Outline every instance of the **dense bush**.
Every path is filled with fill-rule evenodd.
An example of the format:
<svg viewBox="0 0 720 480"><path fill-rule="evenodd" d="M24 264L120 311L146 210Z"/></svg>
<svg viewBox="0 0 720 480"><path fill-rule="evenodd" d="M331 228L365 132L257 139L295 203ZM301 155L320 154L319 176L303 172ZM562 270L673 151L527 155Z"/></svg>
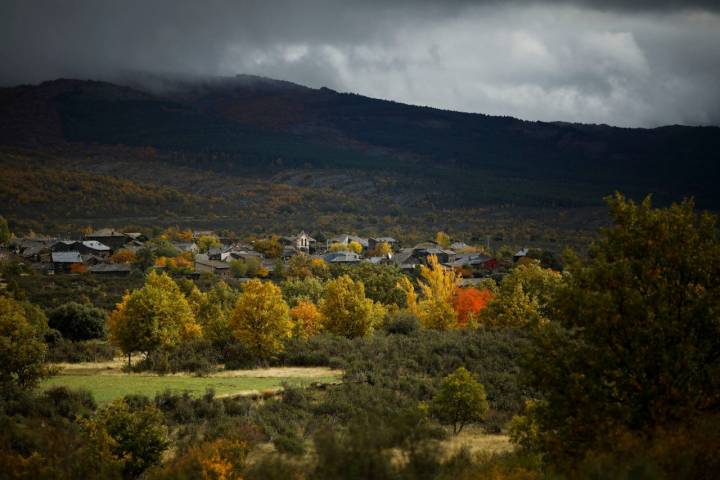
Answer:
<svg viewBox="0 0 720 480"><path fill-rule="evenodd" d="M420 323L418 318L410 312L405 310L401 310L399 311L388 315L385 322L384 328L387 333L394 334L409 335L417 331L420 327Z"/></svg>
<svg viewBox="0 0 720 480"><path fill-rule="evenodd" d="M183 342L173 348L163 348L149 352L140 362L132 366L132 371L151 371L162 374L182 372L191 372L201 375L216 371L221 359L221 352L207 339L197 339Z"/></svg>
<svg viewBox="0 0 720 480"><path fill-rule="evenodd" d="M55 337L48 343L49 347L46 359L50 362L66 362L70 363L87 362L97 362L113 360L120 352L108 342L99 340L75 341Z"/></svg>
<svg viewBox="0 0 720 480"><path fill-rule="evenodd" d="M74 302L68 302L50 311L48 315L48 325L52 328L57 330L67 339L77 341L103 338L105 334L106 313L101 309L87 305Z"/></svg>

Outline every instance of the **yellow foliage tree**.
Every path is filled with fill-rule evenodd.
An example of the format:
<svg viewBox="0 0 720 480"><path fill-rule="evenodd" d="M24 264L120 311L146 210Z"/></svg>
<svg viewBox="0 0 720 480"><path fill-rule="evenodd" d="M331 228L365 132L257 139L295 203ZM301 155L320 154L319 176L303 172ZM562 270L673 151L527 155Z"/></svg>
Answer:
<svg viewBox="0 0 720 480"><path fill-rule="evenodd" d="M348 243L335 243L331 245L328 250L331 252L353 252L358 254L362 253L363 249L362 245L358 242L353 240Z"/></svg>
<svg viewBox="0 0 720 480"><path fill-rule="evenodd" d="M301 300L297 305L290 310L290 315L293 322L293 337L306 338L318 334L322 327L322 314L315 304L309 301Z"/></svg>
<svg viewBox="0 0 720 480"><path fill-rule="evenodd" d="M354 241L349 242L348 246L350 251L351 251L358 254L362 253L363 249L363 247L359 242L352 240Z"/></svg>
<svg viewBox="0 0 720 480"><path fill-rule="evenodd" d="M385 256L392 253L392 249L389 243L385 242L381 242L370 252L369 256Z"/></svg>
<svg viewBox="0 0 720 480"><path fill-rule="evenodd" d="M440 231L436 233L436 243L440 245L440 246L444 248L448 248L451 242L451 238L450 237L447 233Z"/></svg>
<svg viewBox="0 0 720 480"><path fill-rule="evenodd" d="M292 325L290 319L288 306L282 297L280 289L272 283L253 279L244 284L244 289L237 302L230 318L230 326L236 338L242 342L256 355L261 358L265 358L283 350L283 339L291 337Z"/></svg>
<svg viewBox="0 0 720 480"><path fill-rule="evenodd" d="M457 315L452 304L455 293L462 279L453 270L444 268L439 262L436 256L432 255L428 257L428 266L421 266L420 275L418 283L421 293L419 301L414 287L406 276L398 283L398 287L405 291L408 309L418 317L425 328L444 330L457 326Z"/></svg>
<svg viewBox="0 0 720 480"><path fill-rule="evenodd" d="M481 323L494 326L521 326L529 324L537 325L547 322L548 306L555 292L562 282L562 275L550 269L545 269L536 261L530 261L525 264L516 266L511 273L504 278L499 288L496 296L481 313L480 318Z"/></svg>
<svg viewBox="0 0 720 480"><path fill-rule="evenodd" d="M323 316L325 329L337 335L352 337L364 336L372 332L373 328L381 321L386 312L382 305L373 301L365 296L364 284L360 281L355 281L347 275L343 275L327 283L320 310Z"/></svg>
<svg viewBox="0 0 720 480"><path fill-rule="evenodd" d="M108 324L111 342L118 346L127 355L130 363L132 353L136 351L149 352L162 347L173 347L181 341L202 336L202 330L195 320L190 304L177 285L169 276L151 271L143 287L125 295L110 316Z"/></svg>
<svg viewBox="0 0 720 480"><path fill-rule="evenodd" d="M123 264L132 263L135 259L135 254L133 251L125 249L120 249L109 258L114 263L119 264Z"/></svg>
<svg viewBox="0 0 720 480"><path fill-rule="evenodd" d="M217 236L211 236L202 236L198 238L197 243L200 252L203 253L207 252L210 248L219 248L221 245L221 243Z"/></svg>

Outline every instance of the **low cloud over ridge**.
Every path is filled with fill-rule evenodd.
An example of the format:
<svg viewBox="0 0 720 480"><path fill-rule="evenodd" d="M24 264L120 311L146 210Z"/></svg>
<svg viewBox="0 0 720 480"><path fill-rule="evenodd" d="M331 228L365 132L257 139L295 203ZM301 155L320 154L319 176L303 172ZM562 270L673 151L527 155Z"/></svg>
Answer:
<svg viewBox="0 0 720 480"><path fill-rule="evenodd" d="M0 6L0 84L11 85L63 77L120 79L132 72L170 73L208 76L250 73L410 103L530 119L593 122L629 126L653 126L665 124L720 124L720 11L716 2L567 0L465 1L402 0L394 2L307 1L254 2L246 1L69 1L4 1Z"/></svg>

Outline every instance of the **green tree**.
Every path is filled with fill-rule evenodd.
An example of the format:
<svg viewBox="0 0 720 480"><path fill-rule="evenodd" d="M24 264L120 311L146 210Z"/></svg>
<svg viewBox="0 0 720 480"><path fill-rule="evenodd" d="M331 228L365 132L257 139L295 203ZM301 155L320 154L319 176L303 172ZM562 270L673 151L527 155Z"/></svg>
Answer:
<svg viewBox="0 0 720 480"><path fill-rule="evenodd" d="M200 253L206 253L212 248L220 248L222 244L221 243L218 237L214 236L202 236L197 239L197 243Z"/></svg>
<svg viewBox="0 0 720 480"><path fill-rule="evenodd" d="M35 386L47 373L44 363L47 348L43 338L46 328L44 324L44 315L31 305L19 302L11 298L0 296L0 384L5 385L14 384L20 387L29 389ZM0 390L7 387L0 386Z"/></svg>
<svg viewBox="0 0 720 480"><path fill-rule="evenodd" d="M235 278L243 278L247 276L248 268L246 262L242 259L235 259L230 262L230 266L231 272Z"/></svg>
<svg viewBox="0 0 720 480"><path fill-rule="evenodd" d="M147 353L157 349L174 347L182 340L201 336L201 328L196 322L190 304L177 285L169 276L151 271L148 275L145 284L142 288L126 294L110 316L108 323L111 341L126 353L130 364L132 352L139 351Z"/></svg>
<svg viewBox="0 0 720 480"><path fill-rule="evenodd" d="M279 258L283 251L283 247L279 240L278 236L274 236L268 239L259 239L254 242L254 246L256 250L264 255L268 258Z"/></svg>
<svg viewBox="0 0 720 480"><path fill-rule="evenodd" d="M95 455L101 458L111 457L121 464L123 472L125 478L137 478L150 467L160 463L163 453L169 445L166 428L164 425L162 412L153 405L149 404L133 409L123 400L117 400L104 408L100 409L92 419L81 421L85 433L95 448Z"/></svg>
<svg viewBox="0 0 720 480"><path fill-rule="evenodd" d="M689 421L701 414L720 411L720 321L720 248L716 218L708 214L696 215L691 200L663 209L654 209L648 197L639 205L618 195L607 199L613 223L591 247L588 259L570 258L567 278L558 291L550 309L550 323L536 329L532 352L526 363L529 379L542 401L537 403L533 414L539 428L541 449L549 461L560 464L580 458L590 450L606 447L614 441L613 432L629 431L648 433L656 428Z"/></svg>
<svg viewBox="0 0 720 480"><path fill-rule="evenodd" d="M139 249L135 252L135 257L133 261L140 269L144 271L153 266L157 257L154 250L149 246L146 245Z"/></svg>
<svg viewBox="0 0 720 480"><path fill-rule="evenodd" d="M180 250L167 240L153 240L151 243L156 258L159 257L175 258L181 254Z"/></svg>
<svg viewBox="0 0 720 480"><path fill-rule="evenodd" d="M242 293L238 299L230 319L230 326L235 336L248 347L253 354L260 358L267 358L283 349L283 340L290 337L292 327L288 306L282 298L281 290L272 283L253 279L244 284Z"/></svg>
<svg viewBox="0 0 720 480"><path fill-rule="evenodd" d="M405 306L405 294L402 289L398 288L398 282L403 278L403 274L397 266L393 265L378 265L367 262L363 262L358 265L333 265L332 272L333 276L347 275L356 281L361 281L364 285L366 296L374 301L387 305L392 305Z"/></svg>
<svg viewBox="0 0 720 480"><path fill-rule="evenodd" d="M431 404L431 412L441 423L452 425L454 434L460 433L466 424L478 422L483 419L489 408L484 387L464 367L460 367L454 372L445 377L437 393L433 398Z"/></svg>
<svg viewBox="0 0 720 480"><path fill-rule="evenodd" d="M239 292L230 288L225 282L220 281L209 290L204 296L199 306L197 314L197 320L202 327L204 336L216 344L224 344L232 338L232 330L230 327L230 317L239 297Z"/></svg>
<svg viewBox="0 0 720 480"><path fill-rule="evenodd" d="M480 322L487 325L502 326L520 326L529 324L533 325L547 321L548 306L556 291L562 282L562 275L552 270L541 267L539 262L533 261L526 264L516 266L509 275L505 277L495 293L495 297L481 313Z"/></svg>
<svg viewBox="0 0 720 480"><path fill-rule="evenodd" d="M324 328L334 334L352 338L368 335L383 318L385 312L381 304L377 304L366 297L363 282L355 281L347 275L343 275L326 283L324 296L320 307L325 323Z"/></svg>
<svg viewBox="0 0 720 480"><path fill-rule="evenodd" d="M66 338L74 341L95 339L104 337L105 333L105 325L107 316L104 310L87 305L81 304L74 302L68 302L50 311L48 315L48 323L50 327L59 331Z"/></svg>
<svg viewBox="0 0 720 480"><path fill-rule="evenodd" d="M10 231L7 220L4 217L0 216L0 245L7 245L12 237L12 233Z"/></svg>
<svg viewBox="0 0 720 480"><path fill-rule="evenodd" d="M313 277L308 277L303 279L293 279L284 281L281 285L283 295L290 307L294 307L301 301L305 300L318 305L324 293L324 286L322 281Z"/></svg>

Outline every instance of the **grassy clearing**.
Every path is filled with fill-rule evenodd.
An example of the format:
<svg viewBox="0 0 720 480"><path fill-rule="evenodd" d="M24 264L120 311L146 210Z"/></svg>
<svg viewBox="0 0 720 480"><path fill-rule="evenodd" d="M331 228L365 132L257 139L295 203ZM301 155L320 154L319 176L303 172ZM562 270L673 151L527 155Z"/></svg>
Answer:
<svg viewBox="0 0 720 480"><path fill-rule="evenodd" d="M463 448L468 450L472 454L499 454L511 451L515 448L507 435L485 433L480 425L471 425L466 427L460 434L452 435L442 442L444 450L448 458L460 452Z"/></svg>
<svg viewBox="0 0 720 480"><path fill-rule="evenodd" d="M71 365L64 365L60 374L44 381L39 388L45 389L57 386L64 386L74 389L85 389L90 391L98 403L106 403L129 394L141 394L152 398L155 394L168 390L175 392L188 392L194 396L201 396L209 389L214 389L216 396L225 396L249 394L261 391L280 389L283 383L301 386L316 382L323 383L330 383L339 381L342 372L325 368L283 368L225 371L205 377L198 377L186 374L178 374L161 376L152 374L130 374L122 372L119 368L119 362L104 362L98 364L86 363Z"/></svg>

